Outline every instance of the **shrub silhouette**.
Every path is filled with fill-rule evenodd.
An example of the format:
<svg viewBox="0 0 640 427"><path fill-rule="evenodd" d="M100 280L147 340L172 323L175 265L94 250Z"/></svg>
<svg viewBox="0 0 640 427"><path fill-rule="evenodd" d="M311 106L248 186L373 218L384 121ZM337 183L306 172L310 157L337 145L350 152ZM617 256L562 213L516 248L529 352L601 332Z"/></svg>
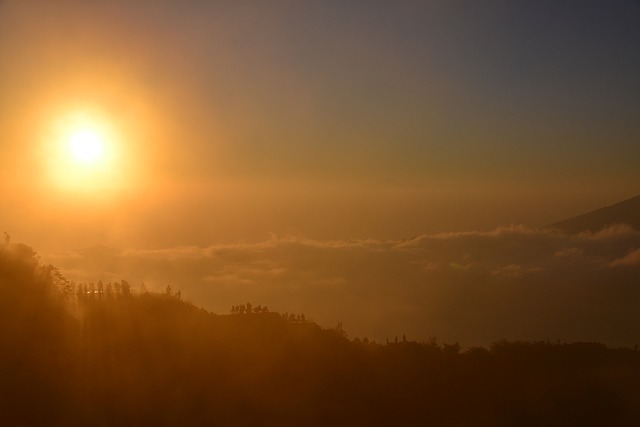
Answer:
<svg viewBox="0 0 640 427"><path fill-rule="evenodd" d="M640 421L640 353L630 349L611 349L597 343L497 342L489 348L474 348L463 351L458 344L418 343L404 338L385 345L348 338L341 326L325 330L301 315L279 314L248 303L232 307L231 315L214 315L183 300L168 286L164 293L135 292L127 282L87 284L70 284L53 266L40 266L36 253L26 245L0 244L0 419L3 425L83 426L244 425L288 426L361 425L508 426L547 425L568 426L637 425Z"/></svg>

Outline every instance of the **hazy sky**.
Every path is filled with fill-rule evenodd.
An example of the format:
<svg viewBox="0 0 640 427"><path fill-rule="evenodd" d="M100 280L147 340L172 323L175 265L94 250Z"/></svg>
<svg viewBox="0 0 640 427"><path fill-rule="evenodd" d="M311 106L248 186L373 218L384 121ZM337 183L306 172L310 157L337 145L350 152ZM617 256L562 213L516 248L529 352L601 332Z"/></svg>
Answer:
<svg viewBox="0 0 640 427"><path fill-rule="evenodd" d="M401 239L438 232L492 230L499 225L522 224L536 228L640 193L640 3L632 0L237 1L167 0L132 1L0 0L0 228L48 254L94 247L147 250L271 241L272 236L300 236L317 241L360 239ZM79 166L68 159L67 140L75 122L87 119L99 131L107 151L98 167Z"/></svg>
<svg viewBox="0 0 640 427"><path fill-rule="evenodd" d="M108 1L4 1L0 3L0 140L2 144L3 194L21 213L3 212L4 226L34 240L29 230L45 209L54 228L64 227L71 211L85 212L86 235L126 242L130 227L141 245L160 229L165 236L154 244L186 244L200 236L202 241L263 238L269 232L293 231L318 237L404 237L424 232L486 228L512 223L539 225L637 194L640 123L640 6L635 1L369 1L365 2L313 1ZM114 165L126 178L127 191L113 191L108 203L99 194L100 182L90 196L50 188L39 174L45 156L33 154L47 139L46 126L73 111L94 111L118 131L125 147ZM200 227L208 221L206 233L193 230L183 222ZM100 217L115 207L117 214Z"/></svg>

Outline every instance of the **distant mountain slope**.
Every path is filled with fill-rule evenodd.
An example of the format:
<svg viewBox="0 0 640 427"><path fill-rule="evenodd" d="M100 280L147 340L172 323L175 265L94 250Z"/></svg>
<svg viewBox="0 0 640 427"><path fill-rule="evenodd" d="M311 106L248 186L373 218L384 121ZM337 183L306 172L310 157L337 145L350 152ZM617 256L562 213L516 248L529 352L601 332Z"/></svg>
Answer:
<svg viewBox="0 0 640 427"><path fill-rule="evenodd" d="M546 228L557 229L571 234L583 232L587 231L596 232L610 225L617 224L626 224L640 230L640 195L634 197L606 207L601 208L585 214L574 217L548 225Z"/></svg>

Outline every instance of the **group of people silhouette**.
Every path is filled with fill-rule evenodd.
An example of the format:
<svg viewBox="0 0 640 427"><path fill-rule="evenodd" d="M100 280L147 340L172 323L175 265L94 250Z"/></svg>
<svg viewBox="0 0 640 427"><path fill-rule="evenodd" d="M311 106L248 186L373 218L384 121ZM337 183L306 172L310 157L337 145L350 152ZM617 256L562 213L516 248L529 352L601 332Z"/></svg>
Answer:
<svg viewBox="0 0 640 427"><path fill-rule="evenodd" d="M231 308L231 314L238 314L267 313L269 307L260 305L254 306L250 303L238 305L233 305Z"/></svg>
<svg viewBox="0 0 640 427"><path fill-rule="evenodd" d="M283 318L292 323L304 323L306 322L306 318L304 314L283 313L282 316Z"/></svg>

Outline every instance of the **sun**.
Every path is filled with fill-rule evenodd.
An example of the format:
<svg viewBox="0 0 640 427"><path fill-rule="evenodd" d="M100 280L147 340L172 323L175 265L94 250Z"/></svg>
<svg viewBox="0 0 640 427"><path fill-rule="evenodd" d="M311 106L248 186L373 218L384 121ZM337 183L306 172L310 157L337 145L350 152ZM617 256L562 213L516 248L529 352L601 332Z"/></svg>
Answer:
<svg viewBox="0 0 640 427"><path fill-rule="evenodd" d="M97 110L83 109L59 115L52 123L44 139L44 148L43 153L47 163L49 172L47 180L61 190L75 192L93 193L114 190L121 187L123 180L123 146L121 133L116 122L108 115Z"/></svg>
<svg viewBox="0 0 640 427"><path fill-rule="evenodd" d="M105 142L103 137L97 129L93 129L88 127L71 130L68 140L68 146L69 152L75 162L86 165L96 164L103 158L105 150Z"/></svg>
<svg viewBox="0 0 640 427"><path fill-rule="evenodd" d="M107 119L96 114L91 114L87 112L81 112L70 115L60 123L57 141L60 152L65 161L58 164L65 169L67 173L85 173L111 167L109 159L113 152L114 135L112 127Z"/></svg>

